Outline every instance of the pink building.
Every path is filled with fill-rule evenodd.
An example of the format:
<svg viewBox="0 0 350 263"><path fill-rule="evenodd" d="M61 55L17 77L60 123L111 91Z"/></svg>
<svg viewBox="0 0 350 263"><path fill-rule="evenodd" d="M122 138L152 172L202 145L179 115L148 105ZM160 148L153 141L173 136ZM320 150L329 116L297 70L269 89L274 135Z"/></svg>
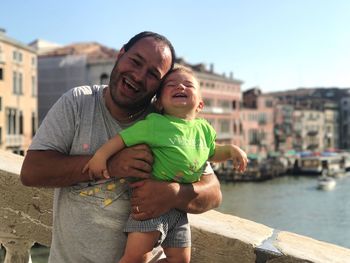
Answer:
<svg viewBox="0 0 350 263"><path fill-rule="evenodd" d="M210 70L206 70L203 64L200 64L195 66L191 66L195 73L200 83L203 100L205 104L204 108L200 115L202 117L208 120L215 129L217 133L217 143L233 143L240 146L243 146L243 136L242 124L240 118L241 103L242 99L241 94L241 86L243 82L233 78L233 73L228 77L214 73L211 65Z"/></svg>
<svg viewBox="0 0 350 263"><path fill-rule="evenodd" d="M243 93L243 107L241 110L241 118L243 125L243 149L249 154L257 154L265 156L270 152L276 151L275 150L274 117L275 111L274 107L276 102L272 96L262 94L260 89L256 88L249 89Z"/></svg>

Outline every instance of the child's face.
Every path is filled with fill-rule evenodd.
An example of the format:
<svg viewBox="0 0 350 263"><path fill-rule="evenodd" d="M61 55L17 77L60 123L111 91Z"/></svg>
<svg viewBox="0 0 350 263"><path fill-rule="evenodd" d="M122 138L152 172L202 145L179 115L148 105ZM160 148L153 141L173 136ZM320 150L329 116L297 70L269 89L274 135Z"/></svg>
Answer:
<svg viewBox="0 0 350 263"><path fill-rule="evenodd" d="M163 84L160 100L161 107L163 107L165 113L171 115L178 116L176 117L184 118L184 113L186 117L195 117L196 113L200 111L203 106L203 102L200 95L199 84L195 77L190 73L178 70L168 75Z"/></svg>

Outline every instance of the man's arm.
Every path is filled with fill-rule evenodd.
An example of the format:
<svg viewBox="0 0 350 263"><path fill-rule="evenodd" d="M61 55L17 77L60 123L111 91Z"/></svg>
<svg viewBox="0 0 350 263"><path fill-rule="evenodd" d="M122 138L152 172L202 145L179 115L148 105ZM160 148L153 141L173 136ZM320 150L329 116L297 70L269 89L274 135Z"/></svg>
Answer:
<svg viewBox="0 0 350 263"><path fill-rule="evenodd" d="M23 184L27 186L40 187L63 187L90 180L88 172L82 173L83 168L88 161L90 160L91 156L85 155L72 156L63 154L57 151L45 150L29 150L27 153L22 166L20 177ZM108 161L109 174L113 177L117 177L121 178L130 176L142 178L149 178L151 173L153 158L147 146L143 145L137 145L137 146L126 148L115 155ZM103 178L101 174L101 177L97 179Z"/></svg>
<svg viewBox="0 0 350 263"><path fill-rule="evenodd" d="M222 200L222 196L220 188L220 184L215 174L207 174L202 176L200 181L192 184L181 184L174 182L168 182L149 180L140 181L131 185L136 188L134 188L131 200L132 212L133 217L138 220L142 220L156 217L167 212L171 209L175 208L190 213L201 213L217 207L219 206Z"/></svg>

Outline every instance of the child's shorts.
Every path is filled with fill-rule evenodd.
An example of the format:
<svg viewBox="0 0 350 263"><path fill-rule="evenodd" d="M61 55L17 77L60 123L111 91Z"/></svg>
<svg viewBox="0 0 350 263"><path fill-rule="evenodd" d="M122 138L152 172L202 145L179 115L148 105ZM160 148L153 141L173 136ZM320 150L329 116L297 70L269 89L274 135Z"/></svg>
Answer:
<svg viewBox="0 0 350 263"><path fill-rule="evenodd" d="M175 209L171 209L168 213L164 214L159 217L152 219L140 221L134 220L130 215L123 232L148 232L159 231L160 235L159 239L155 246L161 245L164 247L182 248L191 246L191 235L190 228L187 216L187 213Z"/></svg>

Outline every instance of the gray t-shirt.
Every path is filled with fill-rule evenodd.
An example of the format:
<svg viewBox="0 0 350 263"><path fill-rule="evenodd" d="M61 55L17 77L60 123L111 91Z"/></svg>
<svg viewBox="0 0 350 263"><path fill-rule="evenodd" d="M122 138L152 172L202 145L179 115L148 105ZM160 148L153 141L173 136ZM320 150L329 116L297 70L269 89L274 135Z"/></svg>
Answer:
<svg viewBox="0 0 350 263"><path fill-rule="evenodd" d="M81 183L72 187L56 188L54 193L53 214L53 236L50 253L49 262L54 263L100 262L107 263L115 263L123 255L126 239L123 228L128 217L130 207L126 184L115 179L96 183ZM121 126L110 114L105 105L103 94L104 86L81 86L73 89L64 94L56 103L49 112L38 130L29 149L34 150L54 150L69 155L91 155L109 139L125 127Z"/></svg>

